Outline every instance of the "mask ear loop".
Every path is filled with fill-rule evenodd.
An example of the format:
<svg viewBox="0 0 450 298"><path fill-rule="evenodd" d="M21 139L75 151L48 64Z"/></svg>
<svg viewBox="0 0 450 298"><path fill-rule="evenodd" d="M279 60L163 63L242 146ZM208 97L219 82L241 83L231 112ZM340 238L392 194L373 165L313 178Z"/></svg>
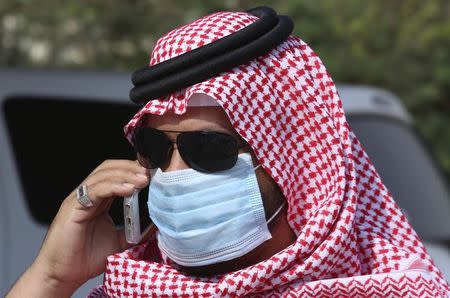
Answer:
<svg viewBox="0 0 450 298"><path fill-rule="evenodd" d="M286 200L268 220L267 223L268 224L281 212L283 208L286 204ZM254 171L255 171L263 165L261 164L260 164L255 167L254 166Z"/></svg>
<svg viewBox="0 0 450 298"><path fill-rule="evenodd" d="M268 219L267 224L269 224L281 211L286 204L286 201L285 201L272 216Z"/></svg>

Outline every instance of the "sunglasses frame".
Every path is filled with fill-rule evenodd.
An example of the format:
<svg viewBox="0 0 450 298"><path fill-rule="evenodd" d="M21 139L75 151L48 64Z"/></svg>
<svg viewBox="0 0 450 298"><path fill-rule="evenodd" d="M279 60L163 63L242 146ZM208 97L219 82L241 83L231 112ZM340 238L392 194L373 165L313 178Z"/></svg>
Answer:
<svg viewBox="0 0 450 298"><path fill-rule="evenodd" d="M218 172L232 168L236 164L239 152L239 150L247 146L246 142L239 144L235 137L230 134L223 132L204 130L183 131L159 130L151 127L137 126L135 129L132 139L133 146L136 152L140 164L149 169L160 168L166 165L170 161L170 157L173 153L175 143L176 144L176 148L184 162L191 168L198 171L208 173ZM230 142L232 142L233 157L233 161L228 163L225 167L207 167L200 165L196 162L193 159L186 151L183 144L184 143L183 138L191 134L204 136L207 135L212 135L226 138ZM155 163L151 161L150 154L145 154L142 149L146 146L141 144L143 141L138 141L139 135L141 130L153 131L155 133L163 137L163 140L167 142L167 152L163 153L164 156L160 156L160 161ZM176 140L172 141L166 133L177 133Z"/></svg>

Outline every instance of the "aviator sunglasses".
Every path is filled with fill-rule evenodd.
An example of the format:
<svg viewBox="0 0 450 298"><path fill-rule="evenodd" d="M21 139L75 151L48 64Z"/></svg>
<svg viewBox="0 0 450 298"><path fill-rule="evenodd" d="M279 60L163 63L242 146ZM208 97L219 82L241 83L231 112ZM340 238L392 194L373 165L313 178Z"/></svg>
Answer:
<svg viewBox="0 0 450 298"><path fill-rule="evenodd" d="M169 163L175 143L183 161L192 169L202 172L214 172L226 170L231 168L236 164L238 156L238 150L246 146L246 143L239 144L233 136L225 133L213 131L163 131L148 127L137 126L133 136L133 144L137 153L138 159L141 165L149 169L162 168ZM178 133L175 142L171 141L166 132Z"/></svg>

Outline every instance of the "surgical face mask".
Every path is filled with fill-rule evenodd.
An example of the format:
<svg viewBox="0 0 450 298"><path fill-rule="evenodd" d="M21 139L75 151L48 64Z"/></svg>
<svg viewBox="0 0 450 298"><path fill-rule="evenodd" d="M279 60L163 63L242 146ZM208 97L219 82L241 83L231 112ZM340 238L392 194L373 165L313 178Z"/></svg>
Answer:
<svg viewBox="0 0 450 298"><path fill-rule="evenodd" d="M250 154L244 153L238 156L238 160L235 166L229 170L213 173L203 173L190 169L168 172L162 172L159 168L155 171L150 183L148 205L150 217L159 230L157 236L159 248L165 255L178 264L185 266L200 266L218 263L239 257L249 252L267 240L272 238L267 225L281 210L284 203L273 216L266 222L263 204Z"/></svg>

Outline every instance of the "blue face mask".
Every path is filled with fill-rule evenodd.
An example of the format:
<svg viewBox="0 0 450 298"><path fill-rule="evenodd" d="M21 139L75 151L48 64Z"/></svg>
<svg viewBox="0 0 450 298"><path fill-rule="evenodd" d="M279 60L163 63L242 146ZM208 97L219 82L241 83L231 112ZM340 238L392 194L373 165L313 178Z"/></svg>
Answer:
<svg viewBox="0 0 450 298"><path fill-rule="evenodd" d="M199 266L213 264L237 258L249 252L272 237L266 224L277 215L284 205L266 222L263 204L252 161L250 154L244 153L238 156L238 160L235 166L228 170L215 173L203 173L190 169L168 172L163 172L159 169L155 171L150 183L148 205L150 217L159 230L157 237L160 250L178 264L185 266Z"/></svg>

